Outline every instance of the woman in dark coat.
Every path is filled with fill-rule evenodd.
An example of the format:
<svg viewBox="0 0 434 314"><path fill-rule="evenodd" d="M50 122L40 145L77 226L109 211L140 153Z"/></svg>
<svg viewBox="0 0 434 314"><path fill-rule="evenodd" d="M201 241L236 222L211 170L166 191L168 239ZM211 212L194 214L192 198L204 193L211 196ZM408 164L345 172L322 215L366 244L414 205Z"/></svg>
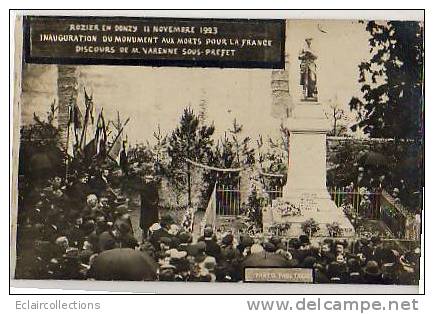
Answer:
<svg viewBox="0 0 434 314"><path fill-rule="evenodd" d="M143 188L140 193L141 199L140 227L143 233L143 239L146 239L149 227L153 224L159 221L159 213L158 204L159 200L158 189L156 181L150 175L145 178L145 183Z"/></svg>

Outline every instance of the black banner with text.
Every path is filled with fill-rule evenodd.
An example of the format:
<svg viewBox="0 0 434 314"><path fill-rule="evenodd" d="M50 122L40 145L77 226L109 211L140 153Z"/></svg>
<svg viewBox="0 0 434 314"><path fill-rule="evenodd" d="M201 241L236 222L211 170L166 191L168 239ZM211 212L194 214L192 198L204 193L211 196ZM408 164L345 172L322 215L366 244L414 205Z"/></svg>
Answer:
<svg viewBox="0 0 434 314"><path fill-rule="evenodd" d="M109 17L59 17L27 16L24 20L24 49L25 61L29 63L74 64L140 65L149 66L179 66L253 68L284 68L285 20L201 19L165 18Z"/></svg>

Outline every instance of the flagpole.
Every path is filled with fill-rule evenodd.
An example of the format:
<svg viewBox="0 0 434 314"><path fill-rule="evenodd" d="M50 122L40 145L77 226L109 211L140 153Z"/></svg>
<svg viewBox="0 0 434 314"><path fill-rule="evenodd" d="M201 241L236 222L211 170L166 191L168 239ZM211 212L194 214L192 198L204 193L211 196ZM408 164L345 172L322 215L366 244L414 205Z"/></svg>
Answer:
<svg viewBox="0 0 434 314"><path fill-rule="evenodd" d="M66 157L65 174L65 182L68 183L68 179L69 163L69 157L68 153L69 143L70 133L71 115L71 104L69 107L69 120L67 126L67 132L66 149Z"/></svg>
<svg viewBox="0 0 434 314"><path fill-rule="evenodd" d="M111 151L114 145L120 136L122 134L123 130L129 121L130 119L129 117L125 122L124 124L118 133L115 139L114 140L112 145L107 152L107 154L108 156Z"/></svg>
<svg viewBox="0 0 434 314"><path fill-rule="evenodd" d="M87 127L88 119L89 105L88 107L86 103L86 109L85 118L84 120L82 132L80 140L79 147L82 148L82 144L85 140L85 136Z"/></svg>
<svg viewBox="0 0 434 314"><path fill-rule="evenodd" d="M86 110L83 128L81 137L79 145L79 147L83 149L85 147L82 147L84 141L85 144L86 142L86 136L87 126L90 114L91 106L93 106L93 102L92 97L90 97L88 96L85 88L84 87L85 98L85 102Z"/></svg>

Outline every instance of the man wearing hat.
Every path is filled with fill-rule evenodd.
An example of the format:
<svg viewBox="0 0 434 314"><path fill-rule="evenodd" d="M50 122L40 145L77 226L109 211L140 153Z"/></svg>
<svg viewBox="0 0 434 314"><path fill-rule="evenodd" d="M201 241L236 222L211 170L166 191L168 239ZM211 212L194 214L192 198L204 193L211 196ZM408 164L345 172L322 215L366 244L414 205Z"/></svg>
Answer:
<svg viewBox="0 0 434 314"><path fill-rule="evenodd" d="M234 246L233 242L234 238L232 234L227 234L222 238L221 243L221 255L223 260L232 260L239 257L239 255L240 255L238 251Z"/></svg>
<svg viewBox="0 0 434 314"><path fill-rule="evenodd" d="M336 283L340 284L345 283L345 272L344 265L337 262L332 262L328 265L327 270L327 275L330 280L331 283Z"/></svg>
<svg viewBox="0 0 434 314"><path fill-rule="evenodd" d="M206 247L206 246L205 242L201 241L200 241L195 244L190 244L185 246L181 246L181 248L187 252L187 257L192 263L196 264L202 262L206 257L205 251Z"/></svg>
<svg viewBox="0 0 434 314"><path fill-rule="evenodd" d="M381 284L382 282L382 275L381 271L377 262L373 260L369 260L366 265L365 269L364 278L364 283L367 284Z"/></svg>
<svg viewBox="0 0 434 314"><path fill-rule="evenodd" d="M363 283L362 271L360 263L356 258L351 258L347 260L348 274L348 283L353 284L359 284Z"/></svg>
<svg viewBox="0 0 434 314"><path fill-rule="evenodd" d="M168 232L168 231L159 224L158 223L154 223L150 228L151 232L149 238L149 242L153 244L156 249L160 249L160 243L162 242L162 238L163 239L172 241L172 237Z"/></svg>
<svg viewBox="0 0 434 314"><path fill-rule="evenodd" d="M254 244L254 240L247 234L244 234L240 236L240 241L238 245L237 244L237 248L240 254L245 255L246 255L249 253L250 247Z"/></svg>
<svg viewBox="0 0 434 314"><path fill-rule="evenodd" d="M140 192L141 202L140 223L140 227L142 230L143 239L146 239L148 234L148 230L151 225L159 221L159 212L158 203L159 201L158 188L153 176L148 175L144 177L144 184Z"/></svg>
<svg viewBox="0 0 434 314"><path fill-rule="evenodd" d="M204 241L206 245L205 253L210 256L211 256L215 257L217 261L219 261L221 257L221 247L218 245L213 236L213 231L212 227L209 227L209 226L204 228Z"/></svg>

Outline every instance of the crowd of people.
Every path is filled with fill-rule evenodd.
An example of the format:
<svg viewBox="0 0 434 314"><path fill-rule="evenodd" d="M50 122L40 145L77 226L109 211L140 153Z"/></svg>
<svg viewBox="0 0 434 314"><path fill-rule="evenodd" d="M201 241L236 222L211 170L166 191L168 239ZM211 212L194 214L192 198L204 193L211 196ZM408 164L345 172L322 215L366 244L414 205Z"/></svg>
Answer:
<svg viewBox="0 0 434 314"><path fill-rule="evenodd" d="M420 248L400 252L378 237L359 239L351 242L332 238L319 240L303 235L297 238L289 238L259 234L239 234L229 231L218 231L208 224L197 236L181 221L177 222L173 217L167 214L157 218L142 235L134 234L127 198L112 193L107 182L107 173L102 171L95 185L95 179L84 176L68 183L56 176L46 186L39 188L34 187L19 214L17 237L17 258L16 277L31 279L95 279L224 282L242 282L245 267L280 267L312 269L314 283L393 284L418 284ZM116 269L107 277L100 277L95 266L104 252L120 249L130 253L133 249L152 261L145 266L151 268L154 275L148 277L134 277L115 274ZM128 270L122 269L122 275Z"/></svg>
<svg viewBox="0 0 434 314"><path fill-rule="evenodd" d="M210 225L205 228L201 237L192 245L192 234L181 231L177 225L169 224L170 219L156 224L152 226L150 236L141 248L156 259L159 263L159 279L170 281L226 281L233 282L242 281L245 267L271 267L304 268L312 269L313 282L318 283L386 284L417 284L419 279L419 268L420 249L409 250L403 254L391 248L379 238L361 239L350 244L344 240L326 239L319 241L310 240L306 235L302 235L298 238L285 239L277 236L266 237L243 234L236 237L233 233L216 234Z"/></svg>

